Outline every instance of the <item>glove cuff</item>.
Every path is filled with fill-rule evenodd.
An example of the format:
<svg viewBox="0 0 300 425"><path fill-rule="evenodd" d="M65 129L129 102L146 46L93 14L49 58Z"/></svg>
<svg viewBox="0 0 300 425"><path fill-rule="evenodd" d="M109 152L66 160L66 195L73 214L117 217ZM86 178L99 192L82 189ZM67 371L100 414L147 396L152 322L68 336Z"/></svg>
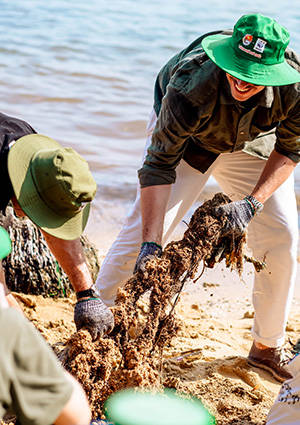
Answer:
<svg viewBox="0 0 300 425"><path fill-rule="evenodd" d="M243 199L246 201L247 201L251 208L253 215L257 215L261 212L263 208L263 204L254 197L252 195L248 195Z"/></svg>
<svg viewBox="0 0 300 425"><path fill-rule="evenodd" d="M100 300L100 298L98 297L90 297L92 298L79 299L76 303L76 305L78 305L87 301L92 300Z"/></svg>
<svg viewBox="0 0 300 425"><path fill-rule="evenodd" d="M93 298L99 298L99 294L97 293L93 287L91 287L91 288L77 292L76 291L76 296L77 300L88 297Z"/></svg>
<svg viewBox="0 0 300 425"><path fill-rule="evenodd" d="M151 241L148 241L144 242L140 245L143 246L149 244L154 245L161 249L162 249L162 245L159 244L155 242Z"/></svg>

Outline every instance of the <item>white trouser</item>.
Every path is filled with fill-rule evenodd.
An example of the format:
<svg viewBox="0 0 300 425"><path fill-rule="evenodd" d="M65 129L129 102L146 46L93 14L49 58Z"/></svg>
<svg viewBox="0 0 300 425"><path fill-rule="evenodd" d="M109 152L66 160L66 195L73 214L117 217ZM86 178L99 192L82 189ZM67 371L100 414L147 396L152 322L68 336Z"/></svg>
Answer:
<svg viewBox="0 0 300 425"><path fill-rule="evenodd" d="M297 355L289 364L289 368L293 378L285 381L282 385L279 393L274 403L269 412L267 419L266 425L299 425L300 421L300 355Z"/></svg>
<svg viewBox="0 0 300 425"><path fill-rule="evenodd" d="M294 179L293 174L265 203L263 211L251 221L248 230L248 245L252 250L254 258L262 259L266 253L267 269L255 274L253 293L253 304L255 312L252 335L255 340L269 347L281 346L284 342L285 336L285 328L292 299L297 268L298 219L294 189ZM171 192L164 223L163 238L164 245L175 228L197 199L211 174L221 187L223 192L233 200L240 200L252 192L265 165L266 161L240 151L238 152L221 154L208 170L204 174L189 166L183 159L176 169L176 181L171 187ZM132 275L133 270L142 240L142 223L140 207L140 197L138 192L136 200L126 219L124 225L117 238L111 247L102 265L96 284L103 300L108 306L112 306L118 288L123 286ZM156 122L156 115L152 112L147 129L147 141L146 148L150 144L152 132Z"/></svg>

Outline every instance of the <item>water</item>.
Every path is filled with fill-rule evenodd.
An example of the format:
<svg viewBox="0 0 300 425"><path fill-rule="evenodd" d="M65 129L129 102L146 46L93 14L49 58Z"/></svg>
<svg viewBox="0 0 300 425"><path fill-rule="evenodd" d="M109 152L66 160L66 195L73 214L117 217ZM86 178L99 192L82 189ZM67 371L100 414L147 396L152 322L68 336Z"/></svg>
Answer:
<svg viewBox="0 0 300 425"><path fill-rule="evenodd" d="M19 117L29 122L38 132L54 138L64 146L72 146L87 159L99 187L94 206L95 216L110 226L108 219L120 226L125 212L134 198L137 182L136 171L140 166L144 143L145 129L153 99L153 86L156 74L168 59L204 32L217 29L230 28L242 14L258 12L272 17L290 30L292 47L300 50L300 14L298 2L278 0L267 2L245 0L245 2L216 0L201 2L194 0L117 0L111 1L91 0L84 2L77 0L26 0L0 0L1 11L0 18L1 33L0 38L0 110L7 114ZM300 192L300 174L296 170L296 189Z"/></svg>

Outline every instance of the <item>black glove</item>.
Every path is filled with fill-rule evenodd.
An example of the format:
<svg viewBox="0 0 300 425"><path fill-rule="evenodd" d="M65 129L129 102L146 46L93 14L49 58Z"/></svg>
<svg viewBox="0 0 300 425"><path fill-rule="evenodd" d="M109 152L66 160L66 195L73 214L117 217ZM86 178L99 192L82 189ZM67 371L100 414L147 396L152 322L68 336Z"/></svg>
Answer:
<svg viewBox="0 0 300 425"><path fill-rule="evenodd" d="M102 336L103 334L111 332L114 326L114 317L110 309L102 302L100 298L91 298L84 300L80 300L76 303L74 311L74 321L78 332L81 328L86 328L90 333L94 341L97 338Z"/></svg>
<svg viewBox="0 0 300 425"><path fill-rule="evenodd" d="M162 246L154 242L144 242L142 244L140 252L137 258L136 263L134 269L134 273L140 271L144 273L146 264L148 261L153 259L156 257L160 257L162 253Z"/></svg>
<svg viewBox="0 0 300 425"><path fill-rule="evenodd" d="M252 196L247 196L242 200L233 202L217 207L214 212L216 216L226 215L227 220L222 232L222 236L226 236L231 235L236 236L240 236L244 233L247 226L251 220L254 216L260 213L263 208L263 204L261 203Z"/></svg>

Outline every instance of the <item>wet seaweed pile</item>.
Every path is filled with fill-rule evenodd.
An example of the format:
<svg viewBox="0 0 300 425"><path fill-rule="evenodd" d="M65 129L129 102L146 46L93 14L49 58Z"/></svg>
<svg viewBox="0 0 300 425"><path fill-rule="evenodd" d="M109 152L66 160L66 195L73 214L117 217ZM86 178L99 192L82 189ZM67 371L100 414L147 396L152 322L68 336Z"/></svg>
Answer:
<svg viewBox="0 0 300 425"><path fill-rule="evenodd" d="M237 238L220 236L225 222L225 217L215 217L213 213L215 207L230 202L229 198L221 194L216 194L212 200L207 201L195 211L182 239L168 244L161 256L147 263L145 272L139 272L129 279L124 287L118 290L116 305L112 308L115 318L115 328L110 335L93 342L88 332L83 330L73 335L59 356L64 365L82 384L87 394L94 418L103 417L103 402L112 393L125 387L153 387L159 389L164 384L161 372L162 347L167 346L179 329L175 319L175 306L184 284L188 279L193 279L201 260L207 266L212 267L218 262L225 258L227 267L241 272L243 267L243 249L245 242L245 235ZM142 295L149 290L147 305L143 315L138 307Z"/></svg>
<svg viewBox="0 0 300 425"><path fill-rule="evenodd" d="M7 258L3 260L3 265L5 273L6 284L11 291L19 292L27 294L62 297L67 296L74 291L68 278L64 271L60 266L49 249L45 240L39 228L26 218L19 218L14 215L13 208L7 206L6 215L0 215L0 225L4 227L8 232L12 241L12 252ZM90 241L85 236L81 236L81 242L93 276L94 281L99 271L99 263L96 249Z"/></svg>

